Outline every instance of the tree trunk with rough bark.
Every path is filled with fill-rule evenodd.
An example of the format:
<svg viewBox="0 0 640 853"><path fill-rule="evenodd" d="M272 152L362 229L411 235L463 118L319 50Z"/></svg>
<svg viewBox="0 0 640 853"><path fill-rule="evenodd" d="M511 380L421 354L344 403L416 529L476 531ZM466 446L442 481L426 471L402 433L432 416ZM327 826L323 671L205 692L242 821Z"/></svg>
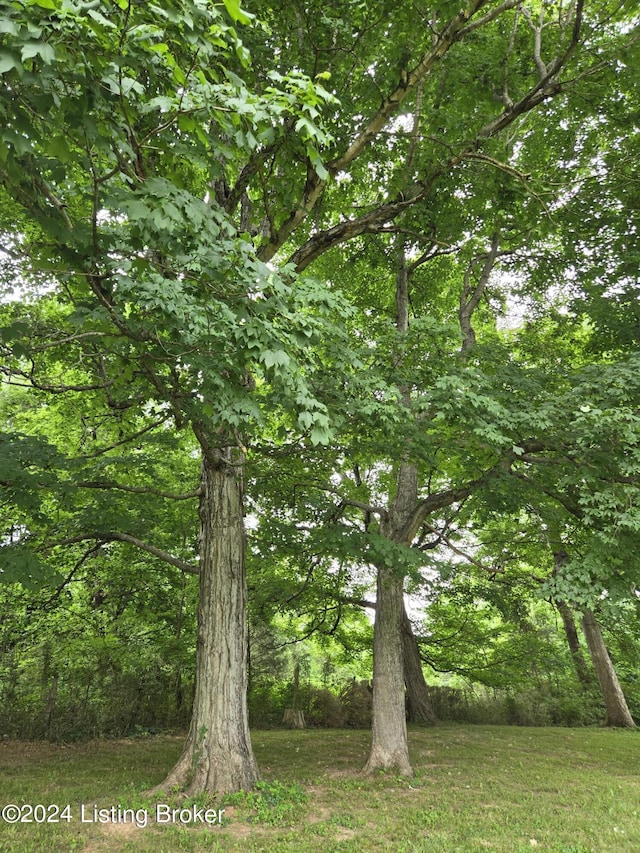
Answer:
<svg viewBox="0 0 640 853"><path fill-rule="evenodd" d="M406 721L402 627L404 608L404 574L388 567L377 567L377 590L373 656L374 660L373 676L372 737L371 749L365 769L366 774L382 769L394 769L402 775L413 775L409 760ZM417 469L413 464L401 463L396 480L397 491L387 518L381 526L381 531L387 538L397 542L401 540L403 528L417 501Z"/></svg>
<svg viewBox="0 0 640 853"><path fill-rule="evenodd" d="M196 662L196 684L191 724L183 752L177 763L157 790L166 790L177 787L190 796L203 792L220 793L251 789L260 777L252 750L248 726L247 697L247 597L245 567L245 538L243 504L242 459L233 459L233 451L227 449L217 452L215 460L203 458L199 515L200 525L199 543L200 585Z"/></svg>
<svg viewBox="0 0 640 853"><path fill-rule="evenodd" d="M571 654L572 659L579 682L584 689L589 689L594 686L594 679L592 673L589 669L581 647L572 611L567 604L563 601L556 600L555 605L562 618L564 631Z"/></svg>
<svg viewBox="0 0 640 853"><path fill-rule="evenodd" d="M408 702L408 715L410 722L431 726L437 724L437 718L432 707L422 667L422 661L417 641L406 611L403 606L402 635L404 670L404 678Z"/></svg>
<svg viewBox="0 0 640 853"><path fill-rule="evenodd" d="M583 614L583 628L590 654L599 682L606 710L606 716L605 725L613 727L636 728L635 723L630 713L613 665L607 649L599 626L593 612L586 610Z"/></svg>
<svg viewBox="0 0 640 853"><path fill-rule="evenodd" d="M379 567L377 575L377 603L374 629L373 670L372 741L369 757L363 772L370 773L380 770L394 769L402 775L413 775L408 754L403 668L403 653L401 635L404 577L391 569Z"/></svg>

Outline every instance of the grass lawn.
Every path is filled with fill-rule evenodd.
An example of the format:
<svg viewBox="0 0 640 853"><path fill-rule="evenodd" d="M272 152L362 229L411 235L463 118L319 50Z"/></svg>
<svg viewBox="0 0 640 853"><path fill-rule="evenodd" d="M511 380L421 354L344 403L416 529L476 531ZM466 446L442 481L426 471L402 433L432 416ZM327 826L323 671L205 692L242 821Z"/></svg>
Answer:
<svg viewBox="0 0 640 853"><path fill-rule="evenodd" d="M389 775L366 779L358 774L367 756L369 732L339 730L253 731L253 744L265 781L256 793L184 803L165 797L148 798L144 791L160 781L180 752L182 737L165 736L64 746L11 742L0 743L0 805L44 805L32 817L55 816L55 807L71 806L60 823L0 823L0 850L4 853L133 851L169 853L176 851L218 851L316 853L387 851L406 853L433 851L551 851L569 853L640 850L640 735L631 731L444 725L431 729L411 728L410 744L415 776L409 781ZM163 823L155 822L157 803L201 815L224 809L221 825L187 822L187 812ZM105 823L94 821L94 807L104 810Z"/></svg>

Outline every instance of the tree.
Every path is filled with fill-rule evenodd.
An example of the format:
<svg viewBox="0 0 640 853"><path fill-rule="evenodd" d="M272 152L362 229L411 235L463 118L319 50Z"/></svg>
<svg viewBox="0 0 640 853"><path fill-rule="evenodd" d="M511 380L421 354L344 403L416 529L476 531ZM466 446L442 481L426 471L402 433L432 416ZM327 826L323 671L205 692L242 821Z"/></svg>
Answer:
<svg viewBox="0 0 640 853"><path fill-rule="evenodd" d="M466 278L459 299L459 316L465 353L474 347L475 335L471 320L480 305L497 251L514 253L524 233L537 228L535 204L524 201L512 217L504 211L507 200L513 202L515 181L526 189L530 178L516 166L520 158L513 155L519 129L525 138L525 114L553 98L570 91L560 77L587 78L594 69L579 48L582 39L599 38L596 21L584 24L582 6L576 7L575 17L561 15L552 49L556 58L547 62L542 55L543 30L549 35L548 21L519 6L516 12L501 6L474 20L480 6L472 6L446 22L432 21L433 41L422 57L403 65L400 87L392 90L372 119L341 156L327 162L327 171L342 176L337 188L324 185L320 176L312 176L305 187L304 200L286 222L285 238L298 228L322 191L324 211L345 210L346 204L330 203L330 198L347 198L359 213L343 221L328 221L299 248L292 250L291 259L301 268L320 259L326 251L356 239L362 252L362 235L376 235L399 284L407 259L398 261L397 243L385 242L385 233L405 234L416 262L411 264L412 272L444 251L454 251L466 241L470 272L477 260L478 276ZM442 388L459 390L465 400L476 399L475 423L469 418L469 435L481 435L480 414L484 407L489 415L482 437L499 450L487 466L477 464L483 455L468 453L467 477L456 471L455 487L421 496L416 463L420 442L424 446L424 418L456 408L433 394L433 373L428 379L410 358L396 359L397 345L387 348L389 361L383 386L395 389L398 405L408 409L403 388L417 389L414 397L417 419L412 428L409 417L395 416L394 430L402 429L406 450L389 452L395 466L395 483L385 509L373 500L365 511L380 518L380 534L404 548L413 544L430 512L466 498L478 484L468 471L474 469L482 480L500 460L499 445L508 446L495 427L494 385L482 377L488 396L483 401L455 369L439 380ZM399 637L402 570L399 566L379 568L376 616L380 636L374 682L374 739L368 768L394 766L407 773L408 767L401 691ZM492 180L470 174L469 163L481 163L511 176L512 184L503 177L492 186L502 194L503 206L497 209L489 195ZM357 160L365 143L370 148L366 168L376 168L377 190L386 201L376 206ZM454 215L441 200L444 192L459 193L471 209L466 217ZM373 75L384 93L392 64L385 66L386 55L373 65ZM463 239L465 218L484 235L484 245ZM528 57L536 79L514 73L516 58ZM484 92L460 90L461 77L482 80ZM406 335L405 308L394 311L398 334ZM405 283L396 285L397 305L408 306ZM509 129L506 163L497 139ZM419 37L409 39L409 52L420 57ZM425 139L443 147L441 156L419 142ZM452 479L451 464L441 472L443 484ZM533 52L523 40L524 30L533 36ZM377 311L390 313L389 308L378 295ZM502 246L493 236L509 228ZM390 120L394 111L403 112L403 122ZM272 240L264 250L269 257L278 240ZM400 16L394 24L400 31L407 22ZM363 318L360 328L371 328L372 320ZM354 262L353 252L345 248L343 256ZM511 446L520 447L517 431ZM446 61L456 56L456 70ZM362 263L364 279L367 275L366 261ZM377 336L378 358L383 358ZM482 40L486 51L477 51Z"/></svg>
<svg viewBox="0 0 640 853"><path fill-rule="evenodd" d="M573 666L583 691L590 692L594 685L593 671L596 675L606 713L606 725L631 727L635 726L594 611L608 610L613 617L620 616L628 606L629 589L625 590L605 546L614 547L612 539L632 558L618 532L607 530L605 519L597 512L588 524L579 510L576 492L562 494L557 484L556 505L547 499L554 492L545 488L546 495L531 494L525 498L529 505L526 514L521 510L514 524L504 512L497 524L485 523L483 536L493 541L493 546L482 550L485 559L491 559L492 549L499 549L503 563L518 562L529 572L529 584L532 589L538 586L538 596L545 595L560 615ZM609 447L604 453L592 434L588 446L607 465L598 471L593 461L587 463L589 471L581 469L581 479L584 485L585 475L597 476L601 489L611 485L606 479L613 475L614 454ZM587 666L576 630L574 611L581 612L583 630L593 668ZM620 450L623 458L629 453L629 447L621 443ZM589 527L595 522L599 527L596 537ZM545 471L544 480L548 482L552 466ZM619 516L614 526L625 525ZM533 486L533 477L525 477L527 483ZM524 496L515 496L516 507ZM571 547L577 552L571 556Z"/></svg>
<svg viewBox="0 0 640 853"><path fill-rule="evenodd" d="M378 579L379 595L389 597L389 607L375 607L384 641L377 671L379 727L375 724L371 768L396 764L407 772L398 639L403 568L402 549L424 540L431 514L469 498L490 476L502 476L518 458L548 439L549 425L533 413L529 401L555 373L536 378L518 349L495 334L495 319L484 308L491 271L498 258L513 269L532 264L554 238L548 209L562 204L574 181L567 167L553 186L546 179L546 162L569 162L584 124L583 96L593 86L608 98L615 40L631 43L615 25L609 31L579 5L552 19L519 3L484 9L473 3L457 15L440 21L436 12L423 32L416 28L413 8L397 14L384 38L377 39L375 56L365 53L376 27L373 15L344 22L339 14L323 7L324 18L332 24L331 38L312 22L307 7L298 7L288 46L313 72L329 70L337 92L359 92L358 114L366 114L368 76L382 93L382 107L372 104L355 137L341 120L334 131L338 156L325 162L327 175L308 173L299 201L261 249L264 257L272 257L281 245L300 270L312 263L330 280L340 280L342 269L350 268L350 297L362 311L355 333L367 340L371 351L361 359L375 377L349 379L351 390L362 393L360 410L352 398L345 406L355 421L346 465L340 465L342 506L363 511L365 528L379 518L376 532L391 543ZM348 45L353 82L344 80L340 58L344 30L355 33L355 47ZM456 344L447 326L456 315L460 326ZM603 62L593 63L588 53L597 43ZM366 487L355 469L374 471ZM304 229L311 210L315 210L314 233ZM461 335L464 364L455 363ZM487 345L478 347L478 323ZM403 320L410 306L412 331ZM528 114L541 107L536 122ZM447 266L447 255L461 257ZM564 134L549 131L560 123ZM433 463L436 453L447 463ZM404 56L398 49L402 33Z"/></svg>
<svg viewBox="0 0 640 853"><path fill-rule="evenodd" d="M327 139L314 120L323 104L333 99L302 74L280 75L259 94L250 92L240 75L248 69L248 55L232 24L251 21L233 1L226 4L228 17L212 4L187 0L150 7L121 0L114 9L67 0L12 3L2 27L3 121L0 179L3 191L1 216L7 254L3 276L7 293L16 279L35 293L4 307L4 381L59 395L90 395L107 420L113 415L134 413L138 428L100 452L126 447L127 457L110 461L125 481L98 480L94 487L138 490L125 482L139 439L171 421L176 431L191 431L201 456L200 484L189 493L199 498L198 563L181 560L119 529L83 528L58 543L125 541L200 575L196 692L192 726L183 755L167 781L192 791L250 788L258 777L246 720L246 597L243 512L243 469L245 444L264 407L279 407L294 424L298 416L317 442L327 437L327 417L305 383L306 351L323 326L319 319L331 297L286 269L281 276L258 260L240 214L237 223L219 200L221 175L237 174L256 147L278 145L278 135L298 123L295 137L311 155ZM58 453L55 464L74 486L74 464ZM12 455L18 478L28 470L14 436ZM21 485L11 476L3 485L13 491Z"/></svg>

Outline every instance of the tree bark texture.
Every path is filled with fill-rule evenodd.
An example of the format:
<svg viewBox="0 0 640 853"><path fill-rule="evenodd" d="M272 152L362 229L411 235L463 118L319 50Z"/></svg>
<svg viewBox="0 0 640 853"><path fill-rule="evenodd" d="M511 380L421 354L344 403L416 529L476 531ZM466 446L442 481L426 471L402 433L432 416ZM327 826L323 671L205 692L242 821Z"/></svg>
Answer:
<svg viewBox="0 0 640 853"><path fill-rule="evenodd" d="M376 617L374 626L373 671L372 742L365 773L374 772L381 769L394 769L402 775L412 775L408 752L404 684L404 668L402 639L404 574L393 567L379 566L377 573ZM417 469L413 464L401 463L396 480L397 491L387 519L382 523L381 532L388 538L397 541L417 500Z"/></svg>
<svg viewBox="0 0 640 853"><path fill-rule="evenodd" d="M572 659L579 682L584 689L588 689L594 686L594 679L585 659L578 635L573 614L566 602L555 600L556 607L562 618L565 636L570 650Z"/></svg>
<svg viewBox="0 0 640 853"><path fill-rule="evenodd" d="M251 789L260 777L252 750L248 726L247 696L247 597L245 567L245 535L243 513L242 464L232 460L232 450L220 451L215 461L203 459L199 516L200 594L198 612L195 695L191 724L182 755L158 790L167 790L177 786L191 796L204 791L218 793Z"/></svg>
<svg viewBox="0 0 640 853"><path fill-rule="evenodd" d="M369 757L363 772L370 773L380 770L395 769L402 775L413 775L408 754L403 668L403 655L401 635L404 578L393 569L379 568L377 574L377 604L374 628L373 667L372 741Z"/></svg>
<svg viewBox="0 0 640 853"><path fill-rule="evenodd" d="M437 718L432 707L422 667L422 661L417 641L413 631L411 623L403 605L402 632L402 638L404 669L404 679L408 702L408 717L411 722L429 726L437 724Z"/></svg>
<svg viewBox="0 0 640 853"><path fill-rule="evenodd" d="M593 612L586 610L583 614L583 630L602 693L606 711L605 725L613 727L636 728L635 723L630 713L614 667L603 639L601 631Z"/></svg>

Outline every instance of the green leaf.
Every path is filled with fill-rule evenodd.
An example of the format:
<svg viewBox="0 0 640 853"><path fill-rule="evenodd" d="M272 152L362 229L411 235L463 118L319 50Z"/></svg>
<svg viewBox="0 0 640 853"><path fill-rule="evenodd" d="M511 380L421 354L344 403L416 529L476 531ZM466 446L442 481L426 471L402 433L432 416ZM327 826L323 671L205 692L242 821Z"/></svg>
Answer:
<svg viewBox="0 0 640 853"><path fill-rule="evenodd" d="M30 140L25 136L11 129L6 129L2 134L2 138L7 142L11 144L18 155L22 155L32 151L32 146Z"/></svg>
<svg viewBox="0 0 640 853"><path fill-rule="evenodd" d="M16 36L18 33L18 29L14 22L9 19L0 20L0 33L7 33Z"/></svg>
<svg viewBox="0 0 640 853"><path fill-rule="evenodd" d="M67 140L64 136L54 136L49 141L47 145L47 151L63 163L69 162L72 156Z"/></svg>
<svg viewBox="0 0 640 853"><path fill-rule="evenodd" d="M291 360L287 353L282 350L265 350L260 357L261 361L268 367L285 367L289 365Z"/></svg>
<svg viewBox="0 0 640 853"><path fill-rule="evenodd" d="M22 337L27 336L31 330L31 326L27 323L23 321L16 321L8 325L0 328L0 340L7 342L15 341Z"/></svg>
<svg viewBox="0 0 640 853"><path fill-rule="evenodd" d="M331 434L329 430L325 428L319 426L315 426L311 431L310 436L311 443L315 446L320 445L328 443Z"/></svg>
<svg viewBox="0 0 640 853"><path fill-rule="evenodd" d="M108 19L103 15L95 9L87 9L87 14L100 25L112 29L116 29L116 24Z"/></svg>
<svg viewBox="0 0 640 853"><path fill-rule="evenodd" d="M54 48L50 45L44 42L27 42L23 47L21 52L22 60L35 57L36 56L40 56L45 64L51 64L55 59L56 54Z"/></svg>
<svg viewBox="0 0 640 853"><path fill-rule="evenodd" d="M329 173L325 167L319 154L315 148L308 145L307 148L307 153L316 173L321 180L327 180L329 177Z"/></svg>
<svg viewBox="0 0 640 853"><path fill-rule="evenodd" d="M232 19L242 24L249 24L254 17L253 15L241 9L240 4L240 0L223 0L227 12Z"/></svg>
<svg viewBox="0 0 640 853"><path fill-rule="evenodd" d="M22 64L18 58L13 54L7 51L0 51L0 74L6 73L14 69L22 69Z"/></svg>

